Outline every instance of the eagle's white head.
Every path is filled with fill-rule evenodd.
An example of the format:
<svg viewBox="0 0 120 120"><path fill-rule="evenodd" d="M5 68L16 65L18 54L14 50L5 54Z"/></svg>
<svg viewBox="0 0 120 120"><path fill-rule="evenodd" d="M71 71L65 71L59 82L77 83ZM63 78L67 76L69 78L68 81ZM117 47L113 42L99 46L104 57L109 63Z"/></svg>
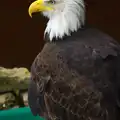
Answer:
<svg viewBox="0 0 120 120"><path fill-rule="evenodd" d="M84 0L37 0L31 4L29 8L29 15L32 16L32 13L37 12L42 12L43 15L49 18L49 20L47 24L47 26L45 30L45 34L47 33L49 36L51 42L53 38L61 38L65 36L65 35L69 36L71 33L72 32L76 31L84 24L85 18L85 7Z"/></svg>

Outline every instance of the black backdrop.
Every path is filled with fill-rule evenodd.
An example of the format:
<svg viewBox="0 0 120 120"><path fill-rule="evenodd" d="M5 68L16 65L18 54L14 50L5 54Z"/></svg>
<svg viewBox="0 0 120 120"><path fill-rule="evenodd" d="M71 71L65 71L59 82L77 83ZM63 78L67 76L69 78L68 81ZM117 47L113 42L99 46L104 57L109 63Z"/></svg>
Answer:
<svg viewBox="0 0 120 120"><path fill-rule="evenodd" d="M20 66L29 68L36 55L39 53L43 45L43 32L45 25L45 20L39 16L35 16L32 20L28 15L28 7L32 1L28 0L1 0L0 5L0 66L9 67L16 67L14 66L20 67ZM91 24L96 27L109 34L113 37L118 40L120 40L120 14L119 16L120 9L119 4L120 6L120 0L86 0L86 5L87 13L86 11L88 23Z"/></svg>

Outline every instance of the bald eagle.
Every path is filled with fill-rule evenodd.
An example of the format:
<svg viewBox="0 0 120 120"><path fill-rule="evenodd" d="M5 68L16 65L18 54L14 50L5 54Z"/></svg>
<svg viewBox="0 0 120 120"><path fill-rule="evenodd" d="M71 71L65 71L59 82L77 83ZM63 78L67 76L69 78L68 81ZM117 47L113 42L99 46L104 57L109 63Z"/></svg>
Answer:
<svg viewBox="0 0 120 120"><path fill-rule="evenodd" d="M94 28L90 28L85 25L85 4L83 0L36 0L30 5L29 10L29 14L32 18L32 14L36 12L40 12L49 19L45 30L44 35L47 40L41 52L37 56L34 61L31 67L31 75L30 82L28 90L28 97L29 105L33 114L42 116L48 120L120 120L120 46L113 38L106 34Z"/></svg>

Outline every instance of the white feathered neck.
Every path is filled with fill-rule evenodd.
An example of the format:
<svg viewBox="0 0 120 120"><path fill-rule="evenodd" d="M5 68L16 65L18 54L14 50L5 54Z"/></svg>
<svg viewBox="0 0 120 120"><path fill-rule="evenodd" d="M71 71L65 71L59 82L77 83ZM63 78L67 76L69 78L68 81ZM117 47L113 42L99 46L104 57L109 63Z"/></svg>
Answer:
<svg viewBox="0 0 120 120"><path fill-rule="evenodd" d="M57 2L59 3L55 5L55 9L57 10L54 11L44 12L43 15L48 17L49 19L48 24L47 22L47 26L44 33L45 34L47 33L49 36L50 41L52 41L53 38L61 38L65 36L65 35L70 36L70 33L78 30L81 26L82 25L84 24L85 18L85 8L84 1L82 0L60 0L60 2Z"/></svg>

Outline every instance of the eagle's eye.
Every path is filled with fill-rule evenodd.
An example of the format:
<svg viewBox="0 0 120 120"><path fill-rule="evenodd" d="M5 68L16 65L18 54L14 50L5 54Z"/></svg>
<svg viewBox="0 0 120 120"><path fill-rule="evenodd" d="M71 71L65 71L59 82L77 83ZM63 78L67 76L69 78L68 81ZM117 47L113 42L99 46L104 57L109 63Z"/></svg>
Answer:
<svg viewBox="0 0 120 120"><path fill-rule="evenodd" d="M55 0L49 0L45 2L49 3L47 4L55 4Z"/></svg>

